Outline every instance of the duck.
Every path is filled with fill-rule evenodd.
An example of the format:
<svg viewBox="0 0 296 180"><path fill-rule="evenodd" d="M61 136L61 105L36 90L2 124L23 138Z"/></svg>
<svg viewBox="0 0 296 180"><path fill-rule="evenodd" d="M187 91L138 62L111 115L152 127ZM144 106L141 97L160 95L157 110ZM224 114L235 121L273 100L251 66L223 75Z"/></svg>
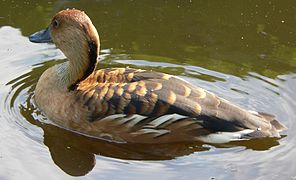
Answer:
<svg viewBox="0 0 296 180"><path fill-rule="evenodd" d="M38 80L35 90L35 102L37 106L52 123L67 130L87 136L114 142L133 143L164 143L187 142L225 143L238 140L247 140L255 138L281 138L280 132L288 128L281 123L271 114L246 110L200 87L194 85L176 76L154 71L129 68L112 68L100 69L98 63L100 47L99 35L91 20L84 11L73 9L67 9L59 12L52 18L50 25L46 28L29 36L29 40L34 43L54 43L63 53L67 59L64 63L60 63L45 70Z"/></svg>

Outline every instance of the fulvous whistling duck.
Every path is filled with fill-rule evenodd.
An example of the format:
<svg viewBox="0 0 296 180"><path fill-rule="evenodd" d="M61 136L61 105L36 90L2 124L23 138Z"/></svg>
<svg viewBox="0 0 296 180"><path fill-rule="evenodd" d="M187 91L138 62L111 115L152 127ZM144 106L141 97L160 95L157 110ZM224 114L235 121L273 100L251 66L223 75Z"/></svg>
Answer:
<svg viewBox="0 0 296 180"><path fill-rule="evenodd" d="M214 143L222 143L234 140L268 137L280 137L279 132L287 128L271 115L264 113L251 112L237 106L199 87L193 85L175 76L163 73L129 68L110 68L96 70L99 53L100 44L98 32L88 16L82 10L68 9L57 13L53 18L50 25L45 30L35 33L29 37L31 42L42 43L53 42L67 57L68 61L54 66L46 70L39 79L35 91L35 101L38 107L44 112L46 116L59 126L89 136L119 142L146 143L159 143L200 141Z"/></svg>

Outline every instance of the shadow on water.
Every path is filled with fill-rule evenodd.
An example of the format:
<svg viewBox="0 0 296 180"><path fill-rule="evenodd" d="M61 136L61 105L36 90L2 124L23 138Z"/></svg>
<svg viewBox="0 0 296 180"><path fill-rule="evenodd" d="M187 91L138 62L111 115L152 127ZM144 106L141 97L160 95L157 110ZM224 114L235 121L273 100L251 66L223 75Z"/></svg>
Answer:
<svg viewBox="0 0 296 180"><path fill-rule="evenodd" d="M222 148L232 148L237 146L241 146L250 149L260 151L268 150L272 147L279 145L278 139L273 138L269 138L245 141L240 141L223 144L205 144L201 142L189 143L154 144L143 144L121 143L108 142L104 140L91 138L71 132L53 125L42 114L34 104L34 91L38 78L44 70L56 63L57 62L50 61L35 65L34 65L31 71L11 81L6 85L11 85L12 88L6 102L10 106L9 108L19 111L20 116L24 117L31 124L42 128L44 137L43 142L49 149L52 158L56 165L69 175L76 176L81 176L85 175L95 167L96 163L95 155L105 156L115 158L130 160L168 160L198 152L207 151L211 149L211 147ZM64 61L59 60L59 63Z"/></svg>

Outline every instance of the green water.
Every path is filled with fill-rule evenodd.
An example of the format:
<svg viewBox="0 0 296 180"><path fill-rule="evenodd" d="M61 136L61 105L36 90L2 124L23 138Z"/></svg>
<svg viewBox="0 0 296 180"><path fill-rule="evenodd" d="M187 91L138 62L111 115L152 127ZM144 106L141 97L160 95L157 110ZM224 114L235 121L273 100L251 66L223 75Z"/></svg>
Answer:
<svg viewBox="0 0 296 180"><path fill-rule="evenodd" d="M84 10L89 15L99 31L103 48L113 48L114 53L143 54L166 57L165 61L180 64L189 64L239 76L247 75L251 71L273 78L280 74L295 72L296 61L295 56L296 30L295 15L296 2L292 1L218 1L151 1L109 1L64 1L50 2L22 1L5 1L1 3L0 24L13 26L21 29L23 34L27 35L48 25L52 17L57 11L67 8L76 8ZM159 60L158 57L152 60Z"/></svg>

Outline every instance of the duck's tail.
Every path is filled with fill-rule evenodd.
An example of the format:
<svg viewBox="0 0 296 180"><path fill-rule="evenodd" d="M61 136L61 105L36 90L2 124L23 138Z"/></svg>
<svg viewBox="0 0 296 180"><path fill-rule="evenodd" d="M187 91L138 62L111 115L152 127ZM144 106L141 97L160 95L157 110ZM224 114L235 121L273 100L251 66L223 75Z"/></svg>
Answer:
<svg viewBox="0 0 296 180"><path fill-rule="evenodd" d="M287 130L287 127L278 121L275 117L276 116L267 113L261 112L255 112L251 111L252 114L270 123L270 128L259 128L250 133L246 134L240 138L250 139L251 138L274 137L279 138L280 136L280 134L279 133L285 130Z"/></svg>
<svg viewBox="0 0 296 180"><path fill-rule="evenodd" d="M258 112L259 115L270 122L273 127L278 131L280 132L284 130L287 130L287 127L279 122L280 121L276 120L274 115L269 114L262 112Z"/></svg>
<svg viewBox="0 0 296 180"><path fill-rule="evenodd" d="M199 140L209 143L225 143L233 141L247 140L252 139L270 137L279 138L281 137L279 133L287 129L287 127L279 122L279 121L275 119L275 116L265 113L252 111L250 116L255 116L256 121L261 120L265 126L260 127L256 129L252 128L247 128L236 131L218 131L214 133L209 134L205 136L199 137ZM266 125L268 122L269 126Z"/></svg>
<svg viewBox="0 0 296 180"><path fill-rule="evenodd" d="M221 100L218 109L217 114L215 118L208 118L204 125L205 128L210 129L214 131L214 133L209 134L200 138L201 141L212 143L224 143L232 141L243 140L268 137L280 138L280 132L287 129L287 127L280 123L273 115L261 112L247 111L224 100Z"/></svg>

